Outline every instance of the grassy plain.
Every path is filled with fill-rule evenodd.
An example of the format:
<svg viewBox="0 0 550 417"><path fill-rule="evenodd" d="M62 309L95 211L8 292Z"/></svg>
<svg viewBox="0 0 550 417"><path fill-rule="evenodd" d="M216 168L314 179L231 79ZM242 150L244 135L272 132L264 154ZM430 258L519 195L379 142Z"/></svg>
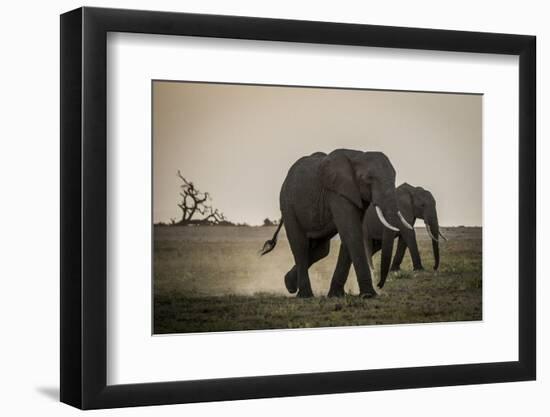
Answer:
<svg viewBox="0 0 550 417"><path fill-rule="evenodd" d="M356 278L352 268L346 287L347 297L336 299L326 298L340 243L337 238L332 240L330 255L310 268L310 276L315 299L298 299L286 292L283 280L284 274L294 263L283 228L274 251L260 258L258 253L264 242L272 236L275 227L234 227L230 226L154 227L154 334L317 327L482 320L482 228L442 228L449 241L440 243L441 261L438 273L432 271L433 259L430 242L424 230L416 229L423 263L427 271L413 272L408 251L399 272L390 273L384 289L373 299L359 298ZM375 266L379 270L379 253L375 257Z"/></svg>

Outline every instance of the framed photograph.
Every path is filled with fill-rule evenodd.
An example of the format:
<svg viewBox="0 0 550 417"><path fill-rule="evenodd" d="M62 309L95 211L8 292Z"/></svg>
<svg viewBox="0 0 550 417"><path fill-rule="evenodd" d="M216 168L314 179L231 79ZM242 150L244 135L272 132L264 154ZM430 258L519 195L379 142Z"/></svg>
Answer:
<svg viewBox="0 0 550 417"><path fill-rule="evenodd" d="M533 380L536 376L536 249L535 36L225 16L92 8L81 8L61 15L61 401L85 409Z"/></svg>

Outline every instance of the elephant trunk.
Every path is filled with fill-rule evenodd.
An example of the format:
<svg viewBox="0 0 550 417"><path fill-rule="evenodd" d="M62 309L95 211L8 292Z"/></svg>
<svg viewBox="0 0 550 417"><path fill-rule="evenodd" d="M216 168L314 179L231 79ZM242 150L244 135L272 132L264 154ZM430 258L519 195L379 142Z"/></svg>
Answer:
<svg viewBox="0 0 550 417"><path fill-rule="evenodd" d="M437 241L432 240L432 245L434 257L434 270L437 270L439 266L440 257L439 252L439 242Z"/></svg>
<svg viewBox="0 0 550 417"><path fill-rule="evenodd" d="M379 206L375 206L375 209L378 217L381 223L387 228L398 233L399 229L388 222L385 217L383 213L383 212Z"/></svg>
<svg viewBox="0 0 550 417"><path fill-rule="evenodd" d="M388 186L388 190L385 194L379 205L375 203L376 211L379 219L384 226L382 237L380 276L380 280L378 285L381 289L384 285L390 269L392 255L393 253L393 243L397 233L404 227L399 215L395 193L395 188Z"/></svg>
<svg viewBox="0 0 550 417"><path fill-rule="evenodd" d="M434 260L434 270L438 270L440 260L439 247L439 240L438 238L440 233L437 215L438 214L434 214L425 219L426 227L430 236L432 241L432 245Z"/></svg>
<svg viewBox="0 0 550 417"><path fill-rule="evenodd" d="M395 236L394 232L388 229L384 229L383 234L382 240L381 255L380 280L378 286L381 289L384 285L389 272L393 250L393 244Z"/></svg>
<svg viewBox="0 0 550 417"><path fill-rule="evenodd" d="M414 227L410 224L409 224L400 211L398 211L398 216L401 222L407 229L412 230L414 231Z"/></svg>
<svg viewBox="0 0 550 417"><path fill-rule="evenodd" d="M402 222L398 209L397 203L395 186L393 182L388 181L374 191L373 192L373 198L372 203L374 206L377 217L384 227L394 232L399 232ZM380 192L383 188L384 192Z"/></svg>

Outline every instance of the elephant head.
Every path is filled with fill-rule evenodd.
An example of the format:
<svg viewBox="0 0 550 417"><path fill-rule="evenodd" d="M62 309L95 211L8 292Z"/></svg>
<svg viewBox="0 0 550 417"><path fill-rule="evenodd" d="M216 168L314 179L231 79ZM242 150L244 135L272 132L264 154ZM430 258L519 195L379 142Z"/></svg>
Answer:
<svg viewBox="0 0 550 417"><path fill-rule="evenodd" d="M412 226L406 222L405 218L398 210L395 184L396 172L387 156L380 152L364 152L348 150L336 150L327 156L320 167L321 173L321 180L324 187L344 197L364 212L371 204L374 208L377 216L388 232L394 233L405 227L412 230ZM383 239L381 267L380 277L384 281L389 271L393 247L393 238Z"/></svg>
<svg viewBox="0 0 550 417"><path fill-rule="evenodd" d="M440 259L439 252L439 239L440 235L444 240L447 240L440 231L435 199L429 191L421 187L415 187L405 183L398 187L398 193L404 192L410 199L411 203L408 208L403 207L403 210L412 210L412 213L405 213L415 218L419 218L424 220L425 226L428 234L432 241L432 245L434 258L434 270L438 269Z"/></svg>

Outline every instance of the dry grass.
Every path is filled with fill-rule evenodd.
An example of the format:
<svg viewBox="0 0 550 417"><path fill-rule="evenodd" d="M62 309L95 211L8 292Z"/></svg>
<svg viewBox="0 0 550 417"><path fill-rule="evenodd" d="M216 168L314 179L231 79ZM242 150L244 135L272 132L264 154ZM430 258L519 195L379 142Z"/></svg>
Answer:
<svg viewBox="0 0 550 417"><path fill-rule="evenodd" d="M426 271L413 273L409 256L405 257L401 271L391 274L380 296L372 299L365 300L353 295L359 293L353 268L346 286L347 297L340 299L327 299L326 295L338 253L339 240L333 239L329 256L310 268L310 277L316 298L305 300L297 299L285 291L283 276L293 264L292 256L283 230L276 249L265 257L259 257L258 252L265 240L270 239L275 228L269 227L156 227L155 232L154 259L154 333L175 333L240 330L431 322L477 320L482 319L481 228L454 228L444 230L450 241L441 243L441 265L437 274L430 270L433 263L430 243L423 230L417 230L421 254Z"/></svg>

